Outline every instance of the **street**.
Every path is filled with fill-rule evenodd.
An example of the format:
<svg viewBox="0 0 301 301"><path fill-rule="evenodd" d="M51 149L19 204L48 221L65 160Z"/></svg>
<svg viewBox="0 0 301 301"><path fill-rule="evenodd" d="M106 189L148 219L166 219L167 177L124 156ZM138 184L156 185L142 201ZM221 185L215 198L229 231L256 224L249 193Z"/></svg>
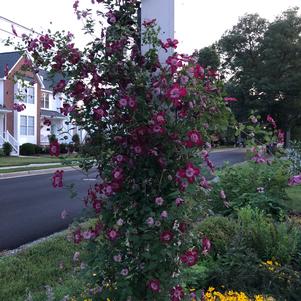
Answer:
<svg viewBox="0 0 301 301"><path fill-rule="evenodd" d="M16 248L24 244L67 228L74 218L81 215L83 208L83 204L82 200L86 193L89 186L94 184L93 178L95 174L88 177L79 171L66 171L64 175L64 185L70 185L74 183L76 188L77 194L75 198L71 199L69 189L53 188L51 184L52 174L30 176L0 180L0 251L12 249ZM245 153L240 149L235 150L215 152L210 155L211 160L218 166L222 166L224 161L228 161L232 164L245 160ZM61 212L66 209L68 214L65 219L61 219Z"/></svg>

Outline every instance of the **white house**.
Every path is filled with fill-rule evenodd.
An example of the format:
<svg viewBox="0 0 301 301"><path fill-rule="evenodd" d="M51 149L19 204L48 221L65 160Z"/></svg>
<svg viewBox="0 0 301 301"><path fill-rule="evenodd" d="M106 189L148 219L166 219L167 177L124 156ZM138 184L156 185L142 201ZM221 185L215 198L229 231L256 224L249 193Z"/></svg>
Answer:
<svg viewBox="0 0 301 301"><path fill-rule="evenodd" d="M61 143L71 143L73 133L78 133L82 139L83 133L76 127L71 130L68 124L69 118L59 113L62 106L62 99L61 95L53 96L52 87L52 82L46 72L42 70L38 73L21 70L27 59L18 52L8 52L6 53L0 53L0 148L6 140L13 146L14 154L19 154L19 146L25 143L31 143L39 145L45 145L49 144L48 136L54 133ZM26 86L17 78L16 74L22 71L23 82L25 82ZM16 104L26 106L20 110L13 109ZM51 125L45 124L45 120L51 121Z"/></svg>

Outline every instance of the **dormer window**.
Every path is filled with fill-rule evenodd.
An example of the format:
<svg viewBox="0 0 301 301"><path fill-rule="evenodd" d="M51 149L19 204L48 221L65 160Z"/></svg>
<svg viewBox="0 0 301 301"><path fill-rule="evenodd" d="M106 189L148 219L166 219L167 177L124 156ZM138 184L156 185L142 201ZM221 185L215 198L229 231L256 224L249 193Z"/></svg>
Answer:
<svg viewBox="0 0 301 301"><path fill-rule="evenodd" d="M44 108L49 109L49 103L50 97L50 93L44 92L42 92L41 97L41 108Z"/></svg>

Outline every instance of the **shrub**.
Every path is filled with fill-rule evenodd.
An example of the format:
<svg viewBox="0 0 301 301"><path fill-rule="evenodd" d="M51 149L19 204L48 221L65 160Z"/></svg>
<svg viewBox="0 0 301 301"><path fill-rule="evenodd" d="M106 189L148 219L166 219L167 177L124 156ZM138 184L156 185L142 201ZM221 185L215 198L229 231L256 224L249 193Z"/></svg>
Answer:
<svg viewBox="0 0 301 301"><path fill-rule="evenodd" d="M196 228L196 235L198 236L202 234L209 238L212 243L212 252L216 254L221 254L225 253L230 244L233 239L233 235L237 232L237 226L238 226L236 221L227 217L219 216L213 216L207 218L199 224Z"/></svg>
<svg viewBox="0 0 301 301"><path fill-rule="evenodd" d="M185 278L187 278L187 284L196 288L201 288L212 286L227 289L233 289L250 293L263 293L273 295L283 300L290 295L291 300L297 300L292 298L300 293L301 276L299 263L300 259L300 230L294 226L288 223L277 223L265 215L263 211L247 207L238 211L238 219L231 219L227 217L215 216L206 218L196 229L207 235L212 242L212 250L207 257L203 258L197 266L185 271Z"/></svg>
<svg viewBox="0 0 301 301"><path fill-rule="evenodd" d="M2 147L4 155L7 156L9 156L13 149L11 144L8 142L4 142Z"/></svg>
<svg viewBox="0 0 301 301"><path fill-rule="evenodd" d="M35 149L35 154L43 154L44 152L43 147L39 145L34 145Z"/></svg>
<svg viewBox="0 0 301 301"><path fill-rule="evenodd" d="M215 200L207 203L214 212L225 214L223 215L236 214L237 210L248 205L259 208L268 214L278 219L282 217L282 212L286 209L284 204L287 198L285 190L287 187L287 183L289 176L289 162L287 161L275 159L271 164L257 164L251 161L246 163L234 166L227 167L219 173L219 182L215 184L208 198ZM222 189L225 193L229 206L225 206L223 199L219 196Z"/></svg>
<svg viewBox="0 0 301 301"><path fill-rule="evenodd" d="M23 155L34 155L36 152L36 146L34 144L30 143L25 143L20 146L20 154Z"/></svg>
<svg viewBox="0 0 301 301"><path fill-rule="evenodd" d="M64 143L61 143L60 146L60 153L63 154L67 154L68 153L69 145Z"/></svg>

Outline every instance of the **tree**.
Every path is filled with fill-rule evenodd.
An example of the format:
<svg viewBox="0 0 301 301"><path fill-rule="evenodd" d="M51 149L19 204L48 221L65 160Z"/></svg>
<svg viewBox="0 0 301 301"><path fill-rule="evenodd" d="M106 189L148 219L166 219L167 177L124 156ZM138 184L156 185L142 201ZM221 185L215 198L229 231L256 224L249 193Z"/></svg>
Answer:
<svg viewBox="0 0 301 301"><path fill-rule="evenodd" d="M238 24L234 26L231 30L227 31L218 42L218 50L221 56L222 62L222 67L227 78L229 78L226 87L228 94L236 97L240 100L231 108L233 108L237 118L242 121L247 119L252 109L258 109L258 96L260 93L257 88L258 77L261 71L261 62L260 51L263 38L268 26L268 22L257 14L247 14L239 19Z"/></svg>
<svg viewBox="0 0 301 301"><path fill-rule="evenodd" d="M240 100L232 107L239 120L246 120L252 111L259 113L264 117L270 114L274 117L280 128L287 130L287 142L290 138L290 130L300 121L301 100L300 102L301 84L301 19L298 13L298 8L293 8L284 12L274 21L270 23L256 15L247 15L240 19L239 23L235 26L222 37L218 44L220 53L223 60L223 67L229 70L230 77L226 87L227 91Z"/></svg>
<svg viewBox="0 0 301 301"><path fill-rule="evenodd" d="M217 52L215 45L211 45L213 46L205 47L203 48L194 52L194 56L196 56L198 63L202 66L206 68L209 67L216 70L219 68L220 64L220 60L219 55Z"/></svg>
<svg viewBox="0 0 301 301"><path fill-rule="evenodd" d="M287 131L287 140L290 140L290 130L300 121L301 115L301 18L298 14L298 8L294 8L286 11L270 24L264 36L261 47L262 74L258 83L259 88L262 92L262 98L266 105L266 112L274 115L280 127Z"/></svg>

